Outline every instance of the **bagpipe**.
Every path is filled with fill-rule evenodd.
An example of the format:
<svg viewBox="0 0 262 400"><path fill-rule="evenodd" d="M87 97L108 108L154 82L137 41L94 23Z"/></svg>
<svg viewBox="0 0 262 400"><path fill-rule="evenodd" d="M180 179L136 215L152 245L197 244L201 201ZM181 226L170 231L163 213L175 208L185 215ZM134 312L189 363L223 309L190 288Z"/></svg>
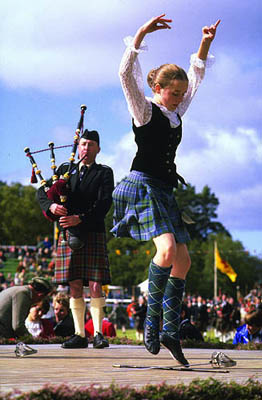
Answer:
<svg viewBox="0 0 262 400"><path fill-rule="evenodd" d="M67 202L70 189L69 190L68 181L72 173L79 165L85 156L82 158L75 164L75 157L79 141L82 133L83 133L84 119L84 115L87 108L85 105L81 105L81 115L75 131L73 145L67 145L55 147L53 142L48 143L48 148L31 152L28 146L24 150L32 165L32 170L31 183L36 183L40 180L41 187L43 187L46 193L47 197L55 203L67 206ZM52 184L50 187L43 177L41 171L38 167L33 155L33 154L50 151L51 168L53 172L52 179ZM57 167L55 164L55 154L53 150L68 147L73 147L69 159L69 164L66 172L59 178L57 174ZM48 220L53 222L59 220L60 216L52 213L49 210L47 215L46 211L42 211L44 215ZM63 231L63 240L66 241L66 236L64 228Z"/></svg>

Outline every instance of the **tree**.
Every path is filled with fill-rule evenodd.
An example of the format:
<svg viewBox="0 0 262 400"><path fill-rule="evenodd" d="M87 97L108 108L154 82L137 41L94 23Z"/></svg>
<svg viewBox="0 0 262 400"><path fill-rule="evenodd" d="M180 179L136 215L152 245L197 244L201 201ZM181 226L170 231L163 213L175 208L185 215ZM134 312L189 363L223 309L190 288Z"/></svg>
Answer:
<svg viewBox="0 0 262 400"><path fill-rule="evenodd" d="M216 210L219 204L219 201L215 195L210 189L208 186L204 186L202 192L198 193L195 192L195 187L189 185L186 187L180 184L175 193L175 194L180 210L183 211L191 217L195 222L194 224L186 225L192 239L207 240L208 236L213 233L222 233L228 235L230 238L230 234L220 222L216 221L217 217Z"/></svg>
<svg viewBox="0 0 262 400"><path fill-rule="evenodd" d="M199 294L206 297L213 297L214 293L214 240L217 240L221 254L232 266L236 271L238 275L236 283L232 283L228 277L219 271L217 272L218 280L218 288L222 291L235 296L236 292L236 286L240 286L241 291L244 293L252 288L254 284L259 278L259 271L262 271L262 263L259 259L249 256L245 251L243 245L239 242L234 242L226 228L218 221L216 212L219 202L214 193L206 185L200 193L196 193L194 187L190 186L184 187L180 184L175 194L180 209L189 213L196 223L191 225L187 225L192 240L188 244L192 265L187 277L186 292L193 294ZM113 284L125 286L137 285L147 278L149 261L154 257L155 251L155 247L152 241L146 242L137 242L130 238L122 238L114 239L111 233L107 235L109 239L108 244L110 264ZM112 227L113 223L113 206L106 218L107 234Z"/></svg>
<svg viewBox="0 0 262 400"><path fill-rule="evenodd" d="M112 204L110 209L106 216L105 221L105 228L107 237L107 241L108 241L114 238L113 234L109 231L112 229L113 225L113 218L114 208L113 204Z"/></svg>
<svg viewBox="0 0 262 400"><path fill-rule="evenodd" d="M212 298L214 294L214 243L216 240L221 258L228 262L237 274L236 282L233 283L228 276L217 270L217 284L218 290L222 293L227 293L235 298L236 294L236 289L238 285L241 292L245 294L254 287L259 278L259 265L262 270L262 261L249 255L245 250L241 242L232 240L231 238L224 234L210 235L206 242L200 242L197 250L196 246L198 241L193 241L189 246L192 261L192 265L187 277L187 281L186 290L195 294L201 294L202 296Z"/></svg>
<svg viewBox="0 0 262 400"><path fill-rule="evenodd" d="M0 208L1 212L0 239L1 244L9 244L20 245L27 244L31 245L36 244L37 235L43 236L47 235L52 236L53 230L53 224L46 220L43 215L36 199L36 189L31 186L24 186L19 183L12 183L10 186L6 184L1 183Z"/></svg>
<svg viewBox="0 0 262 400"><path fill-rule="evenodd" d="M111 271L112 279L113 284L127 287L137 285L147 277L146 270L148 266L150 258L150 255L143 252L143 243L137 243L134 239L130 238L123 238L119 239L114 239L109 241L108 246L110 267Z"/></svg>

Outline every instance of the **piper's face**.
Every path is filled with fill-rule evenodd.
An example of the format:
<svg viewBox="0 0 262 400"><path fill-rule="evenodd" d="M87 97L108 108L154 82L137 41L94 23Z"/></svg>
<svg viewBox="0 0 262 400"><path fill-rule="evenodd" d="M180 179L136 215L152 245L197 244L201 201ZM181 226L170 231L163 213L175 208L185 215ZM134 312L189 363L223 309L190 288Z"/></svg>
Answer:
<svg viewBox="0 0 262 400"><path fill-rule="evenodd" d="M84 156L86 156L83 160L82 162L87 165L88 165L94 162L98 153L100 152L100 148L97 142L92 140L81 138L78 147L78 154L80 159Z"/></svg>

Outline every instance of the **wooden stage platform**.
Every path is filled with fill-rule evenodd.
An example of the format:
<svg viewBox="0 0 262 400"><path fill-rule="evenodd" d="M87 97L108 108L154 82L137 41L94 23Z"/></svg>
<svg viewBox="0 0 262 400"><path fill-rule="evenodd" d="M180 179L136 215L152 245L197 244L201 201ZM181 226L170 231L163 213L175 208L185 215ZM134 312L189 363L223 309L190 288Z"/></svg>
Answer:
<svg viewBox="0 0 262 400"><path fill-rule="evenodd" d="M118 385L139 388L148 384L158 384L164 382L168 384L189 383L196 378L205 379L209 377L222 381L230 382L232 380L243 384L250 378L262 381L262 352L258 351L232 350L221 350L227 355L237 362L237 366L225 370L215 369L208 365L212 354L216 350L210 349L185 349L184 353L191 364L207 363L207 365L199 366L199 371L183 371L147 369L116 368L112 365L119 364L145 366L178 366L166 349L162 349L158 355L154 356L147 352L143 346L112 345L105 349L94 349L90 344L88 349L80 349L74 350L62 349L60 345L35 345L30 347L39 350L37 354L17 359L14 352L15 345L0 346L0 387L2 392L8 392L14 389L18 389L25 392L40 388L47 383L55 385L66 383L78 387L93 384L99 385L104 387L108 386L113 382ZM206 369L211 369L207 373Z"/></svg>

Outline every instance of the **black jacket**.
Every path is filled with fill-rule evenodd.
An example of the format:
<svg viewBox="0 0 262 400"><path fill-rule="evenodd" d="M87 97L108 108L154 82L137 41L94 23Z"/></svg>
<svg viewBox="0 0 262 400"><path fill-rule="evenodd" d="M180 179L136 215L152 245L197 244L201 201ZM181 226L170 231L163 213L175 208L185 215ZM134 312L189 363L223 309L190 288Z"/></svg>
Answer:
<svg viewBox="0 0 262 400"><path fill-rule="evenodd" d="M104 219L112 204L112 193L114 186L113 172L110 167L94 163L89 168L85 173L81 182L79 179L79 171L77 167L71 175L68 181L68 187L69 191L65 205L68 210L68 215L79 215L82 221L79 225L69 228L69 231L80 237L84 237L86 232L104 232L105 228ZM43 187L38 189L37 196L41 209L48 215L50 215L49 207L54 201L49 199ZM64 163L58 168L57 172L58 178L68 170L68 163ZM52 181L51 179L46 183L51 187Z"/></svg>

